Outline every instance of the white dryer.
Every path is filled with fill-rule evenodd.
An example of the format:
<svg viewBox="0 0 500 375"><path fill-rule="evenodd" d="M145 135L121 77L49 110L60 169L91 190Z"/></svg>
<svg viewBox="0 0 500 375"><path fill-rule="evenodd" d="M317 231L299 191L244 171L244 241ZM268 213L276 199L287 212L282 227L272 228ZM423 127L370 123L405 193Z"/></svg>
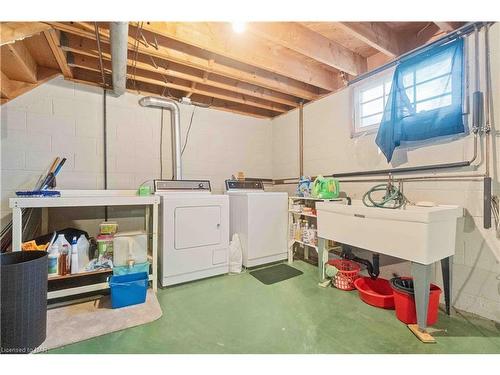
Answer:
<svg viewBox="0 0 500 375"><path fill-rule="evenodd" d="M288 194L283 192L265 192L261 181L250 181L226 180L225 184L230 203L230 236L237 232L242 243L243 263L244 267L252 267L272 262L283 260L287 258L288 201Z"/></svg>
<svg viewBox="0 0 500 375"><path fill-rule="evenodd" d="M211 195L210 181L198 180L155 180L155 193L161 196L160 221L160 268L159 273L161 286L167 286L227 273L228 269L229 225L229 204L227 195Z"/></svg>

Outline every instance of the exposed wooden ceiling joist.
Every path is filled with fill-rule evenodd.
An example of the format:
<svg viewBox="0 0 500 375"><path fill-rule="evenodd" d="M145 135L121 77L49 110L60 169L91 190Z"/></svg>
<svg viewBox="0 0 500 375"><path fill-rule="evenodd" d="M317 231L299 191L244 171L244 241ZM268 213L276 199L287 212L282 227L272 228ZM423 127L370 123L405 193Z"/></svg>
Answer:
<svg viewBox="0 0 500 375"><path fill-rule="evenodd" d="M193 23L171 22L152 22L143 24L144 29L187 44L192 45L217 54L290 78L331 91L338 89L334 75L339 74L314 61L307 61L299 59L289 51L284 49L278 50L272 46L247 33L239 34L232 32L230 24L221 23Z"/></svg>
<svg viewBox="0 0 500 375"><path fill-rule="evenodd" d="M13 84L11 80L1 71L0 72L0 96L3 98L10 99L14 97L14 91L15 89Z"/></svg>
<svg viewBox="0 0 500 375"><path fill-rule="evenodd" d="M278 103L286 105L292 108L298 105L297 99L291 96L283 94L236 80L230 79L193 68L169 62L169 61L140 53L136 55L134 51L128 51L128 66L135 66L140 69L163 74L168 77L175 77L210 86L269 101L273 103ZM96 41L72 35L67 35L62 38L62 44L61 48L66 51L96 58L99 58ZM107 42L101 42L102 59L111 61L110 46Z"/></svg>
<svg viewBox="0 0 500 375"><path fill-rule="evenodd" d="M52 52L56 60L61 71L65 77L72 77L72 73L67 63L65 52L61 50L60 45L60 32L56 30L52 29L43 32L46 38Z"/></svg>
<svg viewBox="0 0 500 375"><path fill-rule="evenodd" d="M11 99L13 99L22 94L29 91L38 86L46 82L60 74L60 72L55 70L43 67L39 67L37 74L37 83L30 83L22 81L13 80L6 76L5 73L1 72L0 88L1 96L5 99L2 100L2 104L6 102Z"/></svg>
<svg viewBox="0 0 500 375"><path fill-rule="evenodd" d="M38 22L2 22L0 25L0 46L6 44L13 43L44 31L50 29L50 26L44 23Z"/></svg>
<svg viewBox="0 0 500 375"><path fill-rule="evenodd" d="M217 98L209 98L198 95L193 95L191 100L208 105L212 108L259 118L269 118L274 116L276 114L271 111L263 109L250 107L241 104L228 102ZM139 92L145 95L153 95L158 96L162 94L164 90L162 86L152 84L138 81L134 85L134 80L127 80L127 89L132 92ZM78 68L73 68L73 73L74 77L69 80L81 83L89 84L100 87L100 84L96 83L100 81L100 72Z"/></svg>
<svg viewBox="0 0 500 375"><path fill-rule="evenodd" d="M434 22L439 28L441 30L445 32L449 32L454 30L458 28L463 25L463 22Z"/></svg>
<svg viewBox="0 0 500 375"><path fill-rule="evenodd" d="M246 33L234 34L229 23L131 22L129 26L127 89L144 94L163 95L176 98L186 96L215 108L258 117L273 117L296 107L299 103L318 99L343 87L349 78L374 68L401 54L420 46L462 25L454 22L373 22L351 23L347 22L299 23L294 22L276 23L249 23ZM105 80L109 86L111 66L109 23L99 22L101 53L98 52L94 23L84 22L57 22L48 24L34 23L0 23L2 33L0 41L11 41L1 47L0 104L8 101L60 72L68 79L98 86L102 85L99 58L103 60ZM9 30L9 37L3 30Z"/></svg>
<svg viewBox="0 0 500 375"><path fill-rule="evenodd" d="M201 85L193 88L189 83L187 84L182 81L165 80L161 74L142 70L129 66L127 73L127 79L143 82L163 87L175 89L184 92L188 92L192 91L195 94L221 99L227 101L238 103L253 107L265 109L278 113L282 113L286 112L291 108L280 105L267 102L252 98L248 98L243 95L234 93L219 89L214 88L210 90ZM99 63L98 59L76 55L69 62L70 66L76 67L93 71L100 72ZM111 72L111 61L105 60L102 65L107 73Z"/></svg>
<svg viewBox="0 0 500 375"><path fill-rule="evenodd" d="M308 100L313 100L319 97L319 93L316 89L314 92L312 86L306 84L292 79L257 69L250 70L244 70L240 68L235 68L226 64L213 59L204 58L169 47L163 44L159 45L157 49L152 47L146 47L139 43L137 50L139 53L155 57L223 76L229 78L255 85L261 87ZM57 23L50 23L56 28L71 34L86 37L84 38L95 40L95 35L90 26L85 24ZM109 44L109 33L106 29L100 28L101 41ZM134 37L129 37L129 49L134 50L135 41ZM136 28L130 27L130 32L132 36ZM146 31L146 37L151 37Z"/></svg>
<svg viewBox="0 0 500 375"><path fill-rule="evenodd" d="M17 42L5 45L0 47L1 51L2 66L1 69L10 79L23 82L33 83L37 83L37 65L22 40Z"/></svg>
<svg viewBox="0 0 500 375"><path fill-rule="evenodd" d="M291 22L257 22L249 24L248 28L250 32L258 36L295 51L331 67L347 73L354 76L358 75L366 71L366 59L346 48L323 36L299 24Z"/></svg>
<svg viewBox="0 0 500 375"><path fill-rule="evenodd" d="M367 44L389 56L394 57L400 54L401 52L400 44L398 36L395 31L390 28L382 22L339 22L337 24Z"/></svg>

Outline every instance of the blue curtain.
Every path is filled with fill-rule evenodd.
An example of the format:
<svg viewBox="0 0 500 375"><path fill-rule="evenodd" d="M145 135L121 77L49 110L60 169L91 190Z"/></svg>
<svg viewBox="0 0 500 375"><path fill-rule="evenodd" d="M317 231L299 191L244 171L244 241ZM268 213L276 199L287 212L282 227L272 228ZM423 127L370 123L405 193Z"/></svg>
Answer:
<svg viewBox="0 0 500 375"><path fill-rule="evenodd" d="M462 113L463 91L463 40L459 39L452 42L433 48L426 52L410 58L400 63L395 70L390 91L376 139L376 143L384 154L389 163L396 147L400 146L402 141L418 141L440 136L456 134L465 132Z"/></svg>

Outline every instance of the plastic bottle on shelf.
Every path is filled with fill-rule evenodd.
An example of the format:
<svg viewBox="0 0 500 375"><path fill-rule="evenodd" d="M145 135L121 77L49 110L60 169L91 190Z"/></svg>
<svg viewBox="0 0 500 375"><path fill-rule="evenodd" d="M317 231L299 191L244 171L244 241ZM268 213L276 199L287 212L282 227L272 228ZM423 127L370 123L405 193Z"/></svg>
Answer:
<svg viewBox="0 0 500 375"><path fill-rule="evenodd" d="M78 253L79 271L77 272L82 272L88 264L89 262L89 254L90 244L85 235L83 234L78 238L77 245Z"/></svg>
<svg viewBox="0 0 500 375"><path fill-rule="evenodd" d="M78 255L77 238L75 235L72 240L71 249L71 274L75 274L79 272L79 262Z"/></svg>
<svg viewBox="0 0 500 375"><path fill-rule="evenodd" d="M316 228L314 224L312 224L309 230L309 240L311 245L316 246L317 246L317 232Z"/></svg>
<svg viewBox="0 0 500 375"><path fill-rule="evenodd" d="M63 244L61 249L60 251L59 262L58 267L59 265L59 275L64 276L68 274L69 274L70 270L70 248L68 244Z"/></svg>
<svg viewBox="0 0 500 375"><path fill-rule="evenodd" d="M306 243L307 245L309 242L309 231L308 222L306 221L304 221L302 231L302 242Z"/></svg>
<svg viewBox="0 0 500 375"><path fill-rule="evenodd" d="M54 276L59 274L59 248L57 244L53 244L50 248L48 252L48 275L50 276Z"/></svg>
<svg viewBox="0 0 500 375"><path fill-rule="evenodd" d="M56 241L53 243L58 245L59 250L60 252L64 245L70 246L70 244L66 239L64 235L65 234L59 234L57 237Z"/></svg>
<svg viewBox="0 0 500 375"><path fill-rule="evenodd" d="M302 224L298 220L294 222L294 239L296 240L300 240L301 236L300 225Z"/></svg>

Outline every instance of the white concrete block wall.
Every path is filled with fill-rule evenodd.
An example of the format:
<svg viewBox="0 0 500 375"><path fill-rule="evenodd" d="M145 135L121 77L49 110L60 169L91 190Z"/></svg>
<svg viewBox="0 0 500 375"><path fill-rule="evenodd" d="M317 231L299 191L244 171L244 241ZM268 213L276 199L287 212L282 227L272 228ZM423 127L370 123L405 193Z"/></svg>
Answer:
<svg viewBox="0 0 500 375"><path fill-rule="evenodd" d="M395 154L395 163L389 166L376 147L374 134L351 138L352 113L349 88L304 106L304 169L306 175L326 174L366 170L383 169L399 166L410 166L459 161L472 158L472 136L465 137L445 142L431 142L422 147L398 150ZM461 181L457 182L405 182L405 193L411 201L425 200L445 204L456 204L466 208L466 217L459 221L454 263L453 302L455 307L500 322L500 239L495 238L494 231L482 229L482 181ZM298 177L298 111L292 111L273 120L273 178ZM500 61L500 28L497 23L490 32L492 74L493 78L494 108L499 130L500 104ZM492 155L492 164L495 194L500 194L499 184L500 134L497 129L493 140L496 145L496 155ZM359 199L375 183L343 183L340 188L355 199ZM442 286L440 267L436 266L435 281ZM391 266L396 272L399 267L388 265L384 267L384 273L391 275ZM479 171L484 171L484 160L479 156ZM292 193L295 187L286 185L282 189Z"/></svg>
<svg viewBox="0 0 500 375"><path fill-rule="evenodd" d="M103 140L103 98L101 89L57 78L1 106L1 215L3 222L9 217L8 198L13 196L16 190L31 189L39 176L47 169L56 156L66 157L67 161L57 179L58 187L62 189L102 189L104 185ZM214 192L223 193L223 180L241 170L248 176L272 178L272 131L270 121L243 116L211 109L196 108L189 139L184 156L184 178L197 179L202 178L211 180ZM144 181L160 178L160 128L161 110L141 107L137 103L140 96L128 93L118 98L108 95L107 99L108 149L108 189L135 189ZM78 218L82 211L66 210L52 210L50 217L53 228L70 225L79 226L95 234L95 223L101 219L102 210L84 212L84 218ZM169 112L164 112L163 178L172 178L171 158ZM141 211L119 210L115 209L111 214L118 217L126 229L140 222ZM181 105L182 139L184 141L193 107ZM131 220L125 216L131 212L136 218Z"/></svg>

